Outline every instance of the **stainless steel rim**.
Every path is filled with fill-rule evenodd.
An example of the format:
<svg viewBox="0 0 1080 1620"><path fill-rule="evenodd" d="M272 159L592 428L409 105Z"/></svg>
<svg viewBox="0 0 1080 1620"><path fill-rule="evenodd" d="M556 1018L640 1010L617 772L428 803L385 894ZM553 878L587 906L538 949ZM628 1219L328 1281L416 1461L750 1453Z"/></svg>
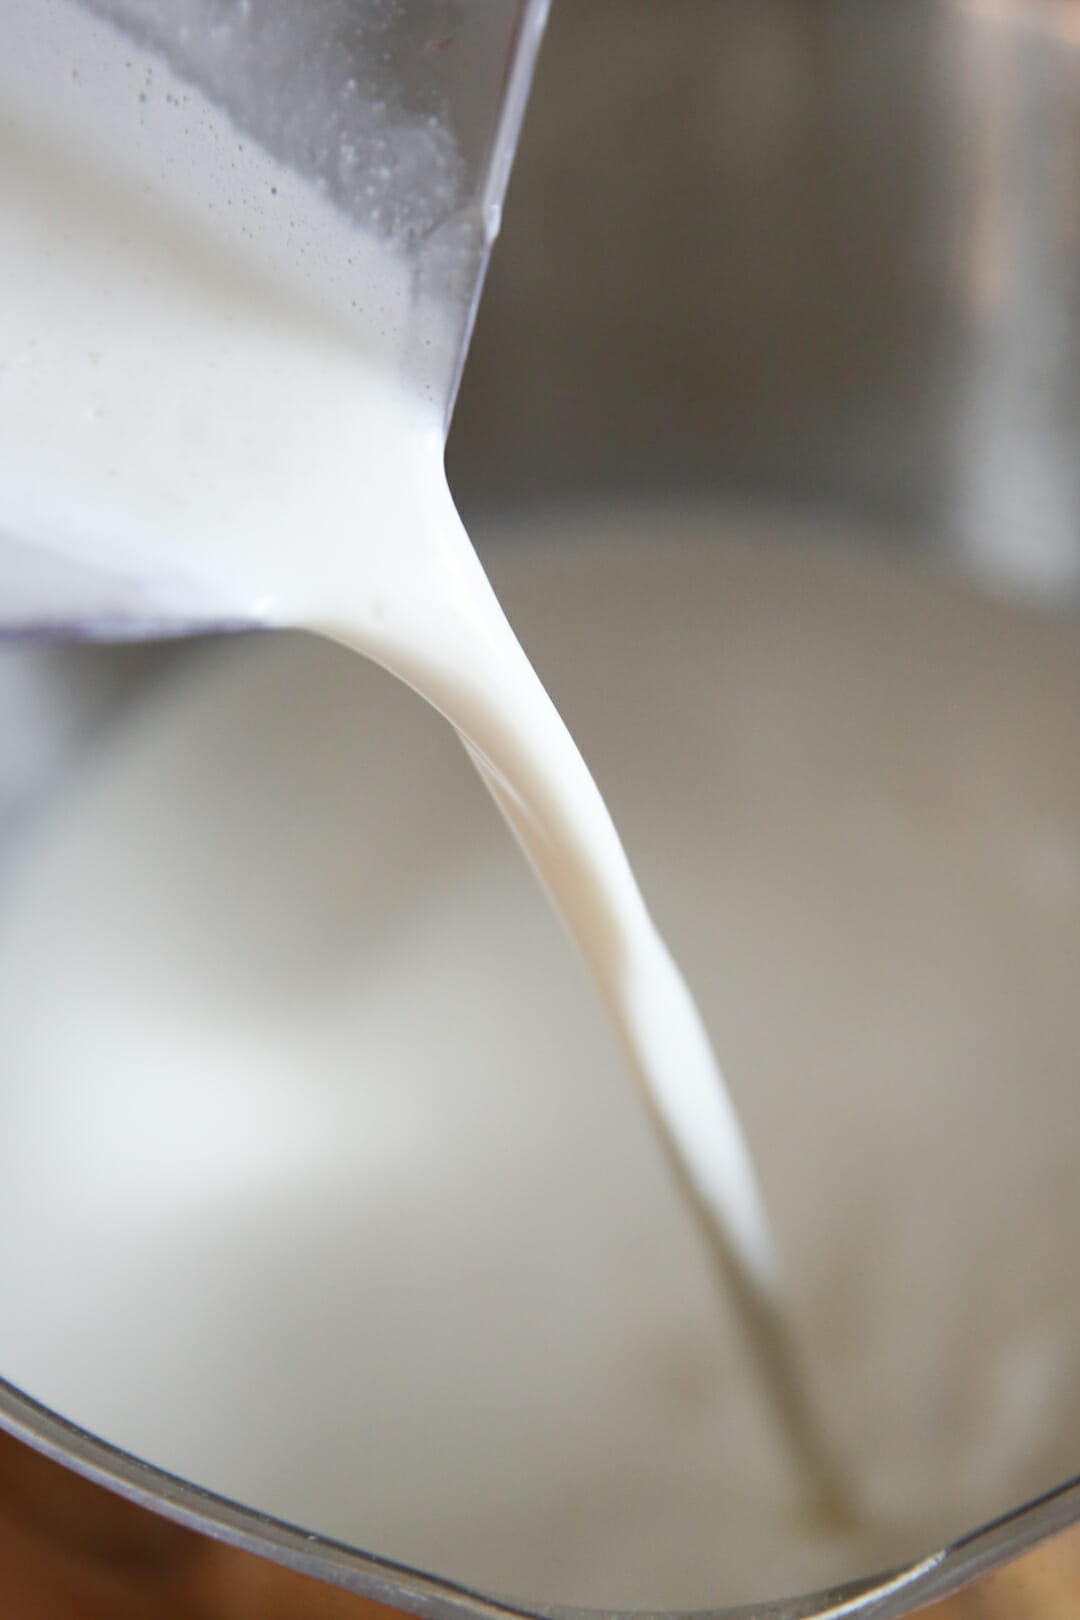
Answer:
<svg viewBox="0 0 1080 1620"><path fill-rule="evenodd" d="M271 1518L187 1482L122 1451L59 1417L8 1383L0 1379L0 1428L44 1455L141 1506L218 1541L353 1593L431 1620L458 1620L462 1617L522 1616L534 1620L589 1620L601 1613L615 1620L629 1620L632 1612L524 1604L489 1596ZM918 1562L824 1592L713 1611L694 1611L717 1620L879 1620L890 1620L949 1595L979 1577L1005 1565L1080 1520L1080 1479L1079 1475L1054 1490L973 1531ZM675 1614L669 1620L691 1620L688 1614Z"/></svg>

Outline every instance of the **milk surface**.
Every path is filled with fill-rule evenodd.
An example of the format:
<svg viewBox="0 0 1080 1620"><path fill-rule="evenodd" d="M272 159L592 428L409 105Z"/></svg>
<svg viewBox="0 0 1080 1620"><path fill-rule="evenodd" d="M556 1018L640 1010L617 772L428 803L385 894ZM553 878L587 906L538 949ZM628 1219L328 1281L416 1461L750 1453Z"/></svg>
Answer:
<svg viewBox="0 0 1080 1620"><path fill-rule="evenodd" d="M1075 1472L1079 1448L1075 1066L1080 948L1080 661L1074 631L954 593L861 538L829 543L753 513L561 514L500 538L485 554L500 595L591 757L668 935L704 993L751 1134L789 1277L790 1307L829 1426L880 1528L843 1536L810 1518L742 1345L595 998L447 728L407 691L362 660L306 637L273 636L211 649L95 750L25 849L0 916L0 1035L7 1058L0 1164L0 1285L4 1374L107 1436L197 1481L289 1519L488 1590L539 1601L703 1607L815 1587L916 1555Z"/></svg>

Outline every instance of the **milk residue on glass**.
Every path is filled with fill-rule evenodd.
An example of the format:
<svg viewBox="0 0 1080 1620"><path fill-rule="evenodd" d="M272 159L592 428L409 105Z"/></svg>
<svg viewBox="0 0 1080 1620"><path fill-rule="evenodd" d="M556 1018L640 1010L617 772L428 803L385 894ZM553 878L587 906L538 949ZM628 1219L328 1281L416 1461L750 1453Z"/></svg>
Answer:
<svg viewBox="0 0 1080 1620"><path fill-rule="evenodd" d="M230 251L106 170L59 135L11 113L0 131L0 252L5 290L0 319L0 527L20 542L91 565L113 579L135 581L144 598L175 614L306 628L362 652L416 690L453 725L588 964L716 1261L732 1291L777 1417L821 1496L835 1507L841 1494L804 1397L784 1321L775 1257L747 1149L695 1003L651 920L597 786L505 619L454 509L444 478L441 406L396 365L413 298L408 267L373 235L351 267L363 319L345 324L253 255ZM286 190L296 180L265 155L248 151L243 161L266 166L267 191Z"/></svg>

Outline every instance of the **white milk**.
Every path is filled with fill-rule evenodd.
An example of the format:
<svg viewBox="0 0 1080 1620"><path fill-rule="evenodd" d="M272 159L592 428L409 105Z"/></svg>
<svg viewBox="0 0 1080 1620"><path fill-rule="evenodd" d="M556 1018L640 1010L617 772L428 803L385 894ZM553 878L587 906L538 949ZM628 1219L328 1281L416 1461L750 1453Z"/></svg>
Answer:
<svg viewBox="0 0 1080 1620"><path fill-rule="evenodd" d="M456 729L586 960L720 1267L726 1275L794 1462L813 1476L815 1494L834 1507L841 1493L806 1403L781 1312L777 1268L749 1157L699 1014L642 901L617 834L588 770L507 623L456 515L442 472L441 418L433 401L398 379L392 361L406 349L410 278L403 263L371 239L355 263L356 295L371 316L344 321L187 217L167 211L149 188L101 168L56 127L43 134L26 112L0 129L0 256L4 285L0 326L0 530L48 555L72 556L116 581L136 582L146 601L179 614L304 626L362 651L421 693Z"/></svg>
<svg viewBox="0 0 1080 1620"><path fill-rule="evenodd" d="M633 1112L601 1078L611 1056L522 896L488 871L459 772L407 697L309 644L223 655L219 670L144 717L41 840L12 889L0 926L0 1030L13 1087L1 1145L0 1374L112 1441L252 1506L462 1579L543 1600L703 1604L821 1581L903 1555L1068 1470L1059 1401L1071 1374L1071 1320L1046 1289L1061 1267L1028 1226L999 1228L1003 1160L991 1175L977 1091L940 1157L915 1004L891 1032L884 1134L865 1124L862 1076L807 1074L817 1002L802 1023L774 952L799 937L798 917L777 932L751 989L788 1034L754 1085L782 1087L790 1159L772 1191L794 1256L799 1327L874 1530L823 1521L805 1481L838 1495L789 1351L770 1237L742 1137L693 1001L649 917L594 782L504 618L449 500L436 404L401 379L413 310L406 266L372 239L352 267L366 317L305 298L284 274L177 212L25 109L0 129L0 530L48 556L75 556L152 609L306 627L364 652L428 699L457 730L586 960L732 1294L755 1366L717 1328L708 1271ZM849 874L780 867L742 896L735 849L758 871L772 862L754 772L793 643L774 636L741 683L743 756L716 760L707 817L680 793L664 799L651 841L687 873L705 966L719 959L719 913L730 907L747 961L789 883L815 921L851 904ZM703 751L724 687L715 680L714 566L693 548L638 563L638 638L592 671L604 729L634 761L649 705L665 703L657 779L665 794ZM1016 1248L1035 1276L989 1298L990 1351L960 1419L934 1404L969 1377L967 1330L949 1307L965 1242L943 1243L921 1298L923 1160L944 1176L970 1152L995 1191L972 1240L976 1269ZM1066 1195L1029 1115L1037 1087L1048 1111L1076 1040L1068 1002L995 1148L1031 1199ZM1075 853L1069 799L1064 820L1031 842L1022 898L1056 940ZM799 813L807 835L833 812L829 727L866 694L863 666L849 666L809 732L782 733L797 759L820 755L824 777ZM571 583L544 616L601 650L615 555L594 552L588 592ZM854 974L830 1018L844 1030L892 1002ZM900 831L872 807L846 834L867 840L869 884ZM832 607L800 595L801 633L834 646ZM863 1300L843 1259L872 1236L876 1290ZM933 1315L925 1365L911 1373L910 1315ZM1011 1086L1023 1068L1005 1025L993 1060ZM921 618L888 669L927 662ZM668 576L694 581L677 613L661 611ZM732 978L709 989L733 1022ZM968 949L945 959L955 979L971 969ZM986 1061L952 1060L984 1085Z"/></svg>
<svg viewBox="0 0 1080 1620"><path fill-rule="evenodd" d="M967 598L861 539L829 546L749 514L624 511L527 527L487 554L497 588L595 765L663 923L715 1017L789 1271L790 1309L835 1440L884 1532L835 1533L810 1520L743 1349L589 985L445 725L366 661L308 637L272 636L215 647L98 748L29 843L0 908L0 1288L3 1371L34 1393L180 1473L294 1521L473 1584L538 1600L700 1607L812 1587L917 1554L1075 1472L1080 1451L1076 1054L1080 1048L1080 653L1074 629Z"/></svg>

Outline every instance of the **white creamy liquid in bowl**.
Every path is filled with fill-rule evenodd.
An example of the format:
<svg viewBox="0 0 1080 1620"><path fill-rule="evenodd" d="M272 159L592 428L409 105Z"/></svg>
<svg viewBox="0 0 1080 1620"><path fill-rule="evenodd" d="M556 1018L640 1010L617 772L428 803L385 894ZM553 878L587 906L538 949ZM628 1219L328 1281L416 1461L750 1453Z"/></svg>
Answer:
<svg viewBox="0 0 1080 1620"><path fill-rule="evenodd" d="M715 1280L589 987L447 729L409 693L364 662L307 637L269 637L218 647L119 727L29 841L0 916L0 1028L9 1079L0 1165L0 1287L4 1375L104 1435L195 1481L297 1523L488 1590L546 1602L702 1607L810 1588L916 1554L1074 1473L1079 1455L1076 1058L1080 1045L1080 654L1073 627L968 597L860 537L824 541L751 513L574 513L503 536L484 556L530 653L591 757L663 924L701 991L753 1140L789 1278L790 1306L826 1419L878 1528L840 1533L809 1517L732 1318L718 1320Z"/></svg>

